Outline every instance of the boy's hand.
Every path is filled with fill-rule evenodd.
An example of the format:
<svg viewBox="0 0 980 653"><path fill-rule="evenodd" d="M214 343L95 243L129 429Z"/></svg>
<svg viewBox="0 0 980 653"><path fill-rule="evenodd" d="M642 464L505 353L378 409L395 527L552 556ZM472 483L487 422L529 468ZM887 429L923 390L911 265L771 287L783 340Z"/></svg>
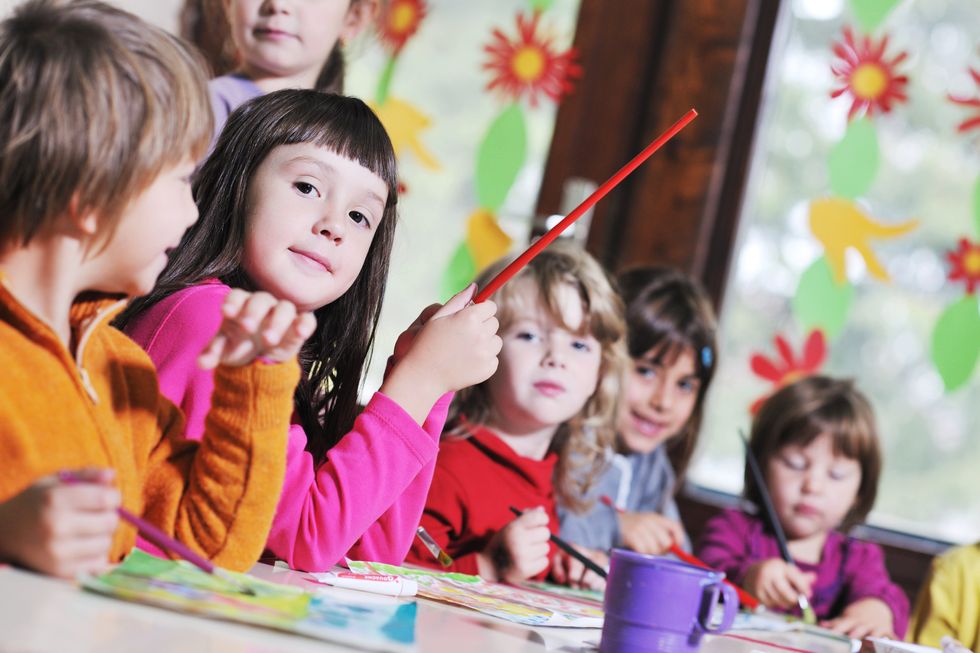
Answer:
<svg viewBox="0 0 980 653"><path fill-rule="evenodd" d="M121 504L120 492L111 485L114 478L114 470L88 468L71 471L74 482L62 482L57 475L44 477L0 505L0 558L57 577L73 579L80 573L99 573L109 568L108 556L119 519L116 510Z"/></svg>
<svg viewBox="0 0 980 653"><path fill-rule="evenodd" d="M815 573L802 571L797 567L777 558L771 558L757 563L749 567L743 585L745 590L758 598L765 606L786 609L797 605L799 595L803 594L809 599L812 594L812 586L816 578Z"/></svg>
<svg viewBox="0 0 980 653"><path fill-rule="evenodd" d="M541 507L525 509L522 515L516 518L495 534L485 550L481 554L481 570L491 566L492 572L485 575L496 577L489 579L514 583L523 581L539 574L549 567L549 541L550 535L548 514Z"/></svg>
<svg viewBox="0 0 980 653"><path fill-rule="evenodd" d="M604 591L606 584L606 580L593 571L587 568L583 563L564 552L560 550L552 556L551 575L556 583L578 588ZM609 558L604 552L583 547L575 546L578 551L604 568L608 568Z"/></svg>
<svg viewBox="0 0 980 653"><path fill-rule="evenodd" d="M622 541L625 547L640 553L655 555L661 555L667 552L672 545L680 545L684 540L684 533L680 524L662 515L652 512L623 512L618 515Z"/></svg>
<svg viewBox="0 0 980 653"><path fill-rule="evenodd" d="M886 637L895 639L893 614L887 604L877 598L866 598L857 601L847 606L839 617L821 622L821 626L848 636L854 639L862 639L866 637Z"/></svg>
<svg viewBox="0 0 980 653"><path fill-rule="evenodd" d="M296 356L301 346L313 333L317 322L311 312L297 314L295 306L290 301L280 300L265 292L250 293L241 289L233 289L226 298L222 308L223 320L218 332L199 357L198 364L203 369L212 369L221 364L232 366L243 366L260 357L276 362L281 362Z"/></svg>

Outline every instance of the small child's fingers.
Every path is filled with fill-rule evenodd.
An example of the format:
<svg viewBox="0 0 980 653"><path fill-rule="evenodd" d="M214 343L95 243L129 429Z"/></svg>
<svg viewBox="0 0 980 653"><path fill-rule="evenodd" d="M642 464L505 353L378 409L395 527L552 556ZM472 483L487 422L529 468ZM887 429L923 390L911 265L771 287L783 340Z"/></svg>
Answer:
<svg viewBox="0 0 980 653"><path fill-rule="evenodd" d="M264 322L266 317L279 302L271 294L263 292L255 292L250 295L237 315L226 318L243 332L253 337L257 335L261 326Z"/></svg>
<svg viewBox="0 0 980 653"><path fill-rule="evenodd" d="M87 466L81 468L61 470L58 474L58 480L63 484L92 483L106 485L111 484L115 479L115 470L110 467L106 467Z"/></svg>
<svg viewBox="0 0 980 653"><path fill-rule="evenodd" d="M48 501L53 508L74 512L83 511L96 512L113 511L122 503L119 491L113 487L92 483L84 483L72 485L64 485L53 488L50 492Z"/></svg>
<svg viewBox="0 0 980 653"><path fill-rule="evenodd" d="M197 363L200 368L205 370L214 369L222 359L228 340L224 334L219 332L208 344L198 357Z"/></svg>
<svg viewBox="0 0 980 653"><path fill-rule="evenodd" d="M457 315L461 318L471 319L478 324L484 323L495 317L496 309L496 305L491 302L485 302L483 303L470 305L458 311Z"/></svg>
<svg viewBox="0 0 980 653"><path fill-rule="evenodd" d="M296 317L296 308L290 301L278 301L267 313L260 328L261 341L266 348L273 348L278 346Z"/></svg>
<svg viewBox="0 0 980 653"><path fill-rule="evenodd" d="M296 356L303 345L312 335L316 327L316 317L311 313L304 313L295 317L289 326L278 345L265 352L266 358L278 362L284 361Z"/></svg>
<svg viewBox="0 0 980 653"><path fill-rule="evenodd" d="M452 315L465 308L472 298L475 292L476 285L472 283L451 298L435 312L430 316L434 319Z"/></svg>
<svg viewBox="0 0 980 653"><path fill-rule="evenodd" d="M234 288L227 295L222 305L222 315L227 318L233 318L239 314L251 295L251 293L240 288Z"/></svg>
<svg viewBox="0 0 980 653"><path fill-rule="evenodd" d="M809 597L812 593L812 584L815 577L812 573L804 572L794 565L789 565L787 569L786 577L796 594L803 594Z"/></svg>

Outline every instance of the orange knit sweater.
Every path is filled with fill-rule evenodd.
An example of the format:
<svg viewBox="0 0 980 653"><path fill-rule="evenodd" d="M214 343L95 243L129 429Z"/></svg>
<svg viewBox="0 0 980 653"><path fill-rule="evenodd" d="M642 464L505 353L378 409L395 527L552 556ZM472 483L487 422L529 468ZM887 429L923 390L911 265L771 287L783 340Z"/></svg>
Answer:
<svg viewBox="0 0 980 653"><path fill-rule="evenodd" d="M80 299L71 308L73 355L51 329L16 300L0 282L0 502L14 496L41 477L65 469L93 466L114 467L123 504L223 567L245 570L261 555L281 491L293 391L299 375L296 362L270 365L259 363L237 368L222 366L216 371L214 396L202 442L183 440L183 416L159 391L154 365L140 347L107 323L125 304L101 298ZM115 534L110 556L117 561L134 546L136 532L123 522Z"/></svg>

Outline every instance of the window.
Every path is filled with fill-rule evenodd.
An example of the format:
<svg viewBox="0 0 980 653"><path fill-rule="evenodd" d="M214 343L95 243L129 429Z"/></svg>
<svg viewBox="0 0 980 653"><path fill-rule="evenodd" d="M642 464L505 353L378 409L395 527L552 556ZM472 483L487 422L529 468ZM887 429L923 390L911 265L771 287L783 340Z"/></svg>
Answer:
<svg viewBox="0 0 980 653"><path fill-rule="evenodd" d="M948 279L952 267L946 255L965 237L975 244L980 238L980 146L980 126L968 126L979 110L948 98L980 98L980 86L969 73L980 68L976 37L980 32L980 10L974 0L921 0L899 3L860 3L882 7L883 16L858 14L843 0L792 0L783 3L772 50L745 198L720 321L720 365L710 394L698 454L689 477L710 488L740 492L744 458L736 429L749 427L749 406L774 386L751 371L750 359L755 352L780 362L772 339L782 334L798 359L815 321L826 331L827 355L821 371L854 379L874 405L885 452L885 465L871 524L959 542L980 540L980 497L975 479L980 468L980 366L967 371L980 330L969 328L977 316L959 316L959 333L947 333L941 340L959 356L961 386L948 391L932 354L933 333L942 316L967 296L965 283ZM859 50L866 33L875 47L888 35L883 60L887 68L902 51L909 55L891 67L909 79L907 85L867 68L850 83L862 94L903 91L908 101L892 95L890 111L848 121L852 92L831 99L831 91L845 85L830 66L847 67L831 49L834 42L845 43L844 28L850 25ZM832 254L869 234L870 256L848 248L845 258L846 283L833 282ZM872 221L897 229L890 237L871 228ZM877 257L889 279L877 279L872 272ZM877 142L877 163L871 155Z"/></svg>

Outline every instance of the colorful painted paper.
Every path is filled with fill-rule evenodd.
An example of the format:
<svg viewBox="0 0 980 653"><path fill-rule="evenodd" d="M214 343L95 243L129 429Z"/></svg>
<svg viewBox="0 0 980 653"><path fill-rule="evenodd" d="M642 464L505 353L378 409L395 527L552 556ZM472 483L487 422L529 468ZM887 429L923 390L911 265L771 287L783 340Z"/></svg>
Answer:
<svg viewBox="0 0 980 653"><path fill-rule="evenodd" d="M978 88L978 94L968 97L967 96L959 97L949 94L948 99L955 104L977 110L973 115L969 116L958 125L957 130L962 133L973 129L980 128L980 71L970 68L969 71L971 76Z"/></svg>
<svg viewBox="0 0 980 653"><path fill-rule="evenodd" d="M750 367L755 375L773 384L772 391L806 376L818 372L826 360L827 356L826 340L822 331L816 330L809 333L803 346L801 356L797 356L784 336L777 334L773 340L778 357L769 358L759 353L751 354ZM768 393L755 401L750 407L750 412L754 415L768 396Z"/></svg>
<svg viewBox="0 0 980 653"><path fill-rule="evenodd" d="M829 160L830 187L833 194L844 198L853 199L867 192L877 174L879 166L879 148L875 129L868 119L864 118L849 122L843 139L831 149Z"/></svg>
<svg viewBox="0 0 980 653"><path fill-rule="evenodd" d="M886 224L875 221L850 200L833 197L811 201L809 219L811 232L823 246L836 284L843 285L847 280L845 261L845 253L848 248L853 248L862 256L869 272L872 276L884 282L890 281L890 277L871 247L871 241L893 239L906 234L918 226L918 221L911 220L897 224Z"/></svg>
<svg viewBox="0 0 980 653"><path fill-rule="evenodd" d="M379 563L347 560L350 570L356 573L379 573L410 577L418 582L418 596L465 607L512 622L530 626L553 626L587 628L598 628L602 626L603 616L602 610L593 604L579 601L572 598L486 581L477 576L415 568L408 568Z"/></svg>
<svg viewBox="0 0 980 653"><path fill-rule="evenodd" d="M397 652L414 650L417 605L413 602L381 602L369 595L363 603L346 597L342 601L327 592L307 592L300 588L268 582L245 574L231 574L237 583L251 590L255 595L246 594L219 577L209 574L186 562L160 559L135 549L119 566L104 575L84 577L81 582L84 589L115 598L152 605L179 612L264 627L361 648Z"/></svg>
<svg viewBox="0 0 980 653"><path fill-rule="evenodd" d="M980 235L980 176L978 176L972 194L972 209L975 231L976 234Z"/></svg>
<svg viewBox="0 0 980 653"><path fill-rule="evenodd" d="M948 307L942 314L936 324L932 335L931 354L933 361L942 379L947 392L951 392L963 386L973 374L980 352L980 304L976 295L968 295Z"/></svg>
<svg viewBox="0 0 980 653"><path fill-rule="evenodd" d="M899 74L898 67L908 56L906 52L901 52L889 60L884 56L890 38L886 35L877 42L868 35L856 39L850 27L844 27L842 40L833 44L832 51L839 58L831 65L831 69L841 86L831 93L832 98L843 96L850 97L852 103L848 113L848 120L862 114L871 117L876 113L889 113L896 103L908 102L903 88L908 84L908 77Z"/></svg>
<svg viewBox="0 0 980 653"><path fill-rule="evenodd" d="M476 276L477 270L475 261L466 242L462 242L456 249L443 276L441 299L444 302L471 283Z"/></svg>
<svg viewBox="0 0 980 653"><path fill-rule="evenodd" d="M793 312L806 331L820 330L830 339L834 339L844 326L854 297L854 287L849 283L839 284L835 282L832 271L825 257L821 257L808 267L801 277L796 293L792 300Z"/></svg>
<svg viewBox="0 0 980 653"><path fill-rule="evenodd" d="M853 12L858 23L864 32L872 32L882 23L885 18L902 0L851 0L850 4Z"/></svg>
<svg viewBox="0 0 980 653"><path fill-rule="evenodd" d="M480 208L496 211L503 205L507 195L526 159L527 139L524 115L518 103L511 103L490 125L477 153L476 175L477 197Z"/></svg>
<svg viewBox="0 0 980 653"><path fill-rule="evenodd" d="M471 253L477 269L483 269L506 254L510 248L512 240L500 227L493 212L482 209L476 209L470 216L467 222L467 243L471 244Z"/></svg>

